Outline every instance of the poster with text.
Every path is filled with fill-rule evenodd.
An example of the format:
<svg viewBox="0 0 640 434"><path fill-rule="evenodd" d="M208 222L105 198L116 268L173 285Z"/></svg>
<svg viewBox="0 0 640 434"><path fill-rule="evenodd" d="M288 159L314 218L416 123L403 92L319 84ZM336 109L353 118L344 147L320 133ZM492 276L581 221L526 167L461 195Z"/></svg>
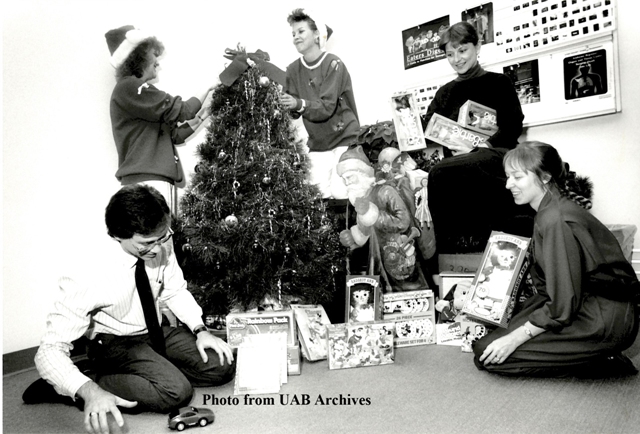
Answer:
<svg viewBox="0 0 640 434"><path fill-rule="evenodd" d="M607 65L607 53L605 49L600 49L594 51L579 54L565 58L563 63L565 95L565 100L571 100L596 96L606 94L608 90Z"/></svg>
<svg viewBox="0 0 640 434"><path fill-rule="evenodd" d="M540 102L540 85L538 61L538 59L527 61L508 66L503 68L504 74L508 76L513 83L520 101L521 105Z"/></svg>
<svg viewBox="0 0 640 434"><path fill-rule="evenodd" d="M449 26L449 15L417 26L403 31L402 33L404 60L404 68L408 69L445 58L445 53L437 47L440 36Z"/></svg>
<svg viewBox="0 0 640 434"><path fill-rule="evenodd" d="M479 37L479 41L481 44L485 44L494 42L493 9L493 3L486 3L474 8L467 8L461 15L461 20L468 22L476 28Z"/></svg>

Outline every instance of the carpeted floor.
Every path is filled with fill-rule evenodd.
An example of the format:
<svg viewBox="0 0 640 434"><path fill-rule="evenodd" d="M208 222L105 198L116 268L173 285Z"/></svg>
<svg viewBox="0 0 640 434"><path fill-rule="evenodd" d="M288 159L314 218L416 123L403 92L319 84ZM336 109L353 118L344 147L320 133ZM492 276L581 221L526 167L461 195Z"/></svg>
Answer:
<svg viewBox="0 0 640 434"><path fill-rule="evenodd" d="M640 433L640 376L605 380L547 379L517 379L500 377L477 371L469 354L460 352L459 348L431 345L397 349L395 363L391 365L329 371L327 362L303 363L301 376L289 376L289 382L282 386L280 395L256 395L251 398L273 398L274 405L247 403L238 395L238 405L212 405L203 401L208 394L218 399L234 397L232 383L222 387L197 389L192 405L210 407L216 415L215 424L202 428L189 428L195 433L384 433L498 433L556 434L565 433ZM75 408L58 404L24 405L21 401L21 393L38 375L33 369L22 373L5 375L3 379L3 432L7 434L20 433L83 433L83 414ZM166 415L144 413L135 416L125 415L126 426L122 431L114 424L113 432L151 434L169 432ZM371 405L319 405L318 399L341 398L369 398ZM640 338L626 353L640 367ZM303 402L306 395L310 401L309 405L285 405L292 402Z"/></svg>

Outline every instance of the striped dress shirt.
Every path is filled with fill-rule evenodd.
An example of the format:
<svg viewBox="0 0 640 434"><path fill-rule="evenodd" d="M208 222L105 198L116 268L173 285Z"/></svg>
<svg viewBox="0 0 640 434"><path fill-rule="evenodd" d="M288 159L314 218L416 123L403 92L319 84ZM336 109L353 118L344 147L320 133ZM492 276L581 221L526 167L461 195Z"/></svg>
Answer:
<svg viewBox="0 0 640 434"><path fill-rule="evenodd" d="M84 335L93 340L99 332L122 336L133 336L148 333L140 300L135 283L135 266L137 258L124 251L118 243L112 240L110 244L100 251L100 259L92 261L87 268L63 275L58 281L60 290L52 311L47 317L46 330L35 358L36 366L42 378L51 383L59 394L74 397L78 389L90 379L80 372L70 359L70 352L73 348L72 342ZM145 266L155 300L158 317L161 322L161 315L158 306L160 300L174 313L176 317L192 330L202 323L202 310L188 290L187 285L173 251L173 244L171 240L161 245L160 253L154 258L145 262Z"/></svg>

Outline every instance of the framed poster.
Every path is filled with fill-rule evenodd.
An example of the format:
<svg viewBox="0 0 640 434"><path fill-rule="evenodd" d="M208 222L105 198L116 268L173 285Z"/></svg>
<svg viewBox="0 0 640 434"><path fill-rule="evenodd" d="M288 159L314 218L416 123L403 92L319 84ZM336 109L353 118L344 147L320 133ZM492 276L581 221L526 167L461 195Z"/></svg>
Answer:
<svg viewBox="0 0 640 434"><path fill-rule="evenodd" d="M461 15L461 21L466 21L473 25L476 29L478 34L480 43L485 44L494 42L493 8L493 3L486 3L476 7L465 9Z"/></svg>
<svg viewBox="0 0 640 434"><path fill-rule="evenodd" d="M444 52L438 48L438 42L440 38L440 34L446 30L449 26L449 16L445 16L403 31L402 35L404 59L404 70L412 68L445 58Z"/></svg>

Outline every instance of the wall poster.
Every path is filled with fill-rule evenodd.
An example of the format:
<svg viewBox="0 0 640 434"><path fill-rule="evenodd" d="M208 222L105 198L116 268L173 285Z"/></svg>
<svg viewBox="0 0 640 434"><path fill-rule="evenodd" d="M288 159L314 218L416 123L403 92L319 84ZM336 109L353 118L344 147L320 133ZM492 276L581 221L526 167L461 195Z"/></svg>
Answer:
<svg viewBox="0 0 640 434"><path fill-rule="evenodd" d="M444 52L438 48L438 42L440 38L440 34L446 30L449 26L449 16L445 16L403 31L402 33L404 60L404 70L412 68L445 58Z"/></svg>
<svg viewBox="0 0 640 434"><path fill-rule="evenodd" d="M476 7L466 9L461 15L461 21L466 21L473 25L476 29L479 37L479 41L481 44L485 44L494 42L493 8L493 3L486 3Z"/></svg>

